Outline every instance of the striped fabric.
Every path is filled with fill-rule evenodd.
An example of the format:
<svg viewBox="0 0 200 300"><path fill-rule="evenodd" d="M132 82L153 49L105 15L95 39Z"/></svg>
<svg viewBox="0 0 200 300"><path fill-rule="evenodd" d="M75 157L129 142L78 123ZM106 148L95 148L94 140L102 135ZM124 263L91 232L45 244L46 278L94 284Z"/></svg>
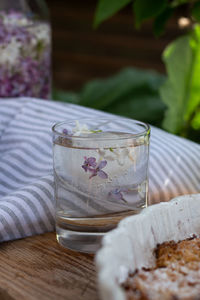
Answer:
<svg viewBox="0 0 200 300"><path fill-rule="evenodd" d="M0 200L0 241L15 239L54 230L54 202L52 162L52 140L51 127L55 122L63 120L76 119L89 116L104 117L109 114L82 107L73 105L34 99L22 98L21 99L5 100L0 100ZM188 193L196 193L200 192L200 146L194 143L167 133L156 128L152 128L151 144L150 149L150 202L153 203L161 201L167 201L175 196ZM119 118L114 115L113 118Z"/></svg>

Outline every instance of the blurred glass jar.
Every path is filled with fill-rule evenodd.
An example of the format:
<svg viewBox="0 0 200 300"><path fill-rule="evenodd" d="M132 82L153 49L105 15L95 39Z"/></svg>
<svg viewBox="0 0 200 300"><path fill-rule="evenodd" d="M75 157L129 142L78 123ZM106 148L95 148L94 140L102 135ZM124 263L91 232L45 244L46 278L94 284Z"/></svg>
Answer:
<svg viewBox="0 0 200 300"><path fill-rule="evenodd" d="M49 16L48 9L44 1L45 0L1 0L0 3L0 97L7 98L24 96L49 99L51 94L51 29L49 21Z"/></svg>

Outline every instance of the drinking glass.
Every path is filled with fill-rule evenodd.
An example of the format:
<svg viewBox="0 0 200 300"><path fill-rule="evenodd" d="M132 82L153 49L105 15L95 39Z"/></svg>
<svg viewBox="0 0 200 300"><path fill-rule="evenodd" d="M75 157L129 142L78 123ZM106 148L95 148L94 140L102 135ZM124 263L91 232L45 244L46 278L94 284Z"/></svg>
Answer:
<svg viewBox="0 0 200 300"><path fill-rule="evenodd" d="M92 253L96 251L100 246L101 239L104 234L115 227L122 218L139 213L147 205L148 187L148 167L149 149L150 129L149 125L134 120L122 119L117 120L113 119L102 119L95 118L91 119L74 120L57 123L53 128L53 148L54 168L56 211L56 228L57 240L63 246L78 251Z"/></svg>

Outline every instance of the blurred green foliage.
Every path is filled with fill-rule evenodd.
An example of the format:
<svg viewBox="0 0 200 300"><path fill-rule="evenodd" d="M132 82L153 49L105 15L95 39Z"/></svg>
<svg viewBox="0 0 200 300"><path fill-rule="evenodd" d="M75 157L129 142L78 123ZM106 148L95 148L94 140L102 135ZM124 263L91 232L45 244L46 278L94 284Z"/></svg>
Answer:
<svg viewBox="0 0 200 300"><path fill-rule="evenodd" d="M102 0L98 2L97 10L96 11L96 15L94 23L94 26L95 28L101 23L108 18L113 15L128 4L133 0L119 0L121 1L115 0Z"/></svg>
<svg viewBox="0 0 200 300"><path fill-rule="evenodd" d="M168 108L163 124L163 127L169 131L176 133L180 133L184 136L188 136L188 132L191 126L195 130L200 129L198 125L200 102L200 26L196 25L194 29L187 35L181 37L169 45L164 52L163 58L167 67L168 78L160 90L162 99Z"/></svg>
<svg viewBox="0 0 200 300"><path fill-rule="evenodd" d="M163 34L167 22L174 12L179 6L189 4L188 8L190 12L192 26L190 26L188 33L182 36L170 44L165 50L163 54L163 60L166 66L167 77L152 71L148 71L131 68L125 69L119 73L107 79L94 80L86 84L79 93L67 92L54 90L53 98L57 100L69 102L102 110L124 116L140 120L165 129L171 132L194 140L200 143L200 24L200 0L155 0L151 1L147 0L99 0L96 11L94 24L95 28L108 18L126 6L131 4L135 15L135 24L138 29L144 21L149 19L153 19L153 31L156 36Z"/></svg>
<svg viewBox="0 0 200 300"><path fill-rule="evenodd" d="M54 90L53 98L57 100L64 101L89 107L136 119L153 124L157 126L161 126L166 106L162 102L160 99L158 89L164 81L165 77L155 72L148 71L131 68L123 70L119 73L107 79L94 80L86 84L80 92L81 93L67 93L62 91Z"/></svg>
<svg viewBox="0 0 200 300"><path fill-rule="evenodd" d="M54 89L53 94L53 99L56 100L80 105L97 109L149 123L158 127L163 128L163 119L164 121L165 129L170 129L178 124L182 124L182 111L185 106L185 102L180 97L180 100L175 107L173 104L175 102L170 103L171 99L177 96L175 92L172 97L168 97L168 94L172 87L168 88L168 83L165 76L153 71L142 70L134 68L127 68L115 75L106 79L93 80L87 83L79 93L61 91L63 90ZM187 134L183 135L196 141L199 141L197 133L200 127L200 111L198 111L191 120L192 126L187 127ZM166 104L163 103L159 94L159 90L166 95ZM180 122L177 122L176 114L180 111ZM176 79L175 81L175 91L176 89ZM183 90L184 88L184 81L183 83ZM166 111L167 113L166 118L165 117ZM170 108L167 110L167 106ZM187 104L188 99L186 99Z"/></svg>
<svg viewBox="0 0 200 300"><path fill-rule="evenodd" d="M95 24L98 25L106 19L105 16L110 17L126 5L132 4L133 10L135 17L135 25L138 29L143 22L149 19L153 19L153 30L155 35L158 36L164 32L166 23L178 7L183 5L187 5L188 15L191 17L187 19L189 24L188 33L171 43L166 49L163 54L163 60L166 66L167 76L165 83L159 88L161 100L166 105L166 109L162 127L170 132L200 141L200 24L200 0L155 0L151 1L147 0L135 0L127 1L121 0L113 1L99 0L98 3L95 16ZM119 108L123 114L127 114L128 109L132 110L135 109L135 101L132 97L132 101L126 101L126 108L119 105L117 112ZM149 93L149 122L152 122L151 114L153 110L151 107L161 103L157 94L157 100L150 99L153 94ZM144 95L143 104L145 97L147 102L148 95ZM112 111L116 113L116 105ZM157 117L153 120L159 123ZM144 116L138 115L139 118ZM158 108L154 110L158 112Z"/></svg>

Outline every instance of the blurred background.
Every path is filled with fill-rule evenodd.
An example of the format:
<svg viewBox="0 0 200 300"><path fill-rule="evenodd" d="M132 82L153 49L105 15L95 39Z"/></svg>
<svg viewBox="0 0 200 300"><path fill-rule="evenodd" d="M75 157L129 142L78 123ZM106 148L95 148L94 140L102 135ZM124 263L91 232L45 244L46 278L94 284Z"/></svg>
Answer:
<svg viewBox="0 0 200 300"><path fill-rule="evenodd" d="M69 0L46 0L51 13L51 19L53 31L53 68L54 84L59 88L67 90L79 90L87 82L92 79L99 78L104 78L112 75L125 67L136 67L158 71L164 73L165 71L164 65L161 60L161 55L166 45L180 34L177 24L177 16L172 17L167 25L166 33L162 36L157 38L153 35L151 21L145 22L140 30L135 30L133 15L131 5L121 11L116 15L101 25L98 29L94 30L93 25L94 15L97 1L91 0L77 0L73 1Z"/></svg>
<svg viewBox="0 0 200 300"><path fill-rule="evenodd" d="M98 2L93 0L64 0L46 0L51 14L51 20L53 35L53 99L86 106L124 116L146 122L200 143L200 105L196 102L196 107L191 110L192 100L188 98L187 111L183 98L178 100L179 94L175 95L171 92L177 83L173 80L171 87L164 88L162 96L160 91L167 79L165 66L162 60L163 51L173 41L173 52L168 67L173 68L174 78L179 78L178 88L183 96L195 90L184 91L186 85L185 76L182 72L182 65L186 60L187 51L192 52L191 44L192 36L187 40L187 32L193 30L191 26L191 14L189 10L188 0L174 0L175 8L166 23L165 33L156 38L153 32L153 21L148 20L142 24L140 30L135 29L135 23L133 11L131 4L126 7L100 25L96 30L93 25L96 7ZM178 38L185 35L184 42L185 53L178 50L179 45ZM178 22L183 19L189 23L189 27L180 26ZM185 72L191 72L191 66L188 62L185 68ZM177 63L176 69L172 62L173 58ZM162 14L159 21L162 23ZM199 4L197 14L199 16ZM159 22L156 28L160 28ZM200 92L196 90L196 95Z"/></svg>
<svg viewBox="0 0 200 300"><path fill-rule="evenodd" d="M200 0L159 0L155 1L143 0L74 0L0 0L0 98L8 98L25 96L46 99L51 99L85 106L142 121L161 128L170 132L195 141L200 141L200 4ZM51 58L51 31L52 27L53 49ZM50 11L51 19L49 25L48 11L45 1ZM53 81L51 86L51 73ZM53 65L51 72L51 60Z"/></svg>

